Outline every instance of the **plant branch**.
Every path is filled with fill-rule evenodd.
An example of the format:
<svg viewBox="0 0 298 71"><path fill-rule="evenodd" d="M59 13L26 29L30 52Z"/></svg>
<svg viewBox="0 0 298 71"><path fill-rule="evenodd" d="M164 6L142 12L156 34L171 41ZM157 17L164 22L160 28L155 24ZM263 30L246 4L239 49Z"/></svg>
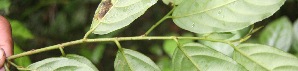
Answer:
<svg viewBox="0 0 298 71"><path fill-rule="evenodd" d="M169 18L172 18L172 16L170 16L173 12L176 7L174 5L174 8L169 12L160 20L151 27L143 36L146 36L154 29L164 21Z"/></svg>
<svg viewBox="0 0 298 71"><path fill-rule="evenodd" d="M71 46L72 45L81 44L85 42L87 43L98 42L102 42L115 41L115 40L119 41L123 41L140 40L169 40L173 39L173 36L157 36L143 37L138 36L134 37L121 37L109 38L105 38L89 39L83 39L67 42L55 45L42 48L38 49L32 50L25 52L19 54L13 55L7 58L7 60L9 60L25 56L34 54L43 52L51 50L58 49L61 47ZM210 39L198 37L175 37L180 40L184 39L199 40L203 40L217 42L226 42L226 41Z"/></svg>
<svg viewBox="0 0 298 71"><path fill-rule="evenodd" d="M60 50L65 47L68 46L79 44L85 43L100 42L108 42L108 41L112 42L114 41L118 47L121 53L124 54L124 52L119 42L120 41L124 41L141 40L173 40L173 39L177 42L178 46L181 46L179 42L177 41L180 40L203 40L207 41L218 42L229 43L230 41L219 40L204 38L206 37L184 37L168 36L137 36L135 37L121 37L109 38L105 38L89 39L83 39L67 42L50 46L34 50L32 50L18 54L7 57L7 61L17 58L21 57L35 54L39 53L56 49L60 49ZM10 63L10 64L14 64L14 67L15 66L20 70L29 70L26 68L20 67L16 65L14 63ZM63 52L62 53L63 55Z"/></svg>
<svg viewBox="0 0 298 71"><path fill-rule="evenodd" d="M83 42L82 38L81 40L77 40L64 43L55 45L42 48L38 49L35 50L35 49L29 51L14 55L8 57L7 59L9 60L21 57L34 54L47 51L57 49L62 46L64 47L67 46L78 44L83 43Z"/></svg>

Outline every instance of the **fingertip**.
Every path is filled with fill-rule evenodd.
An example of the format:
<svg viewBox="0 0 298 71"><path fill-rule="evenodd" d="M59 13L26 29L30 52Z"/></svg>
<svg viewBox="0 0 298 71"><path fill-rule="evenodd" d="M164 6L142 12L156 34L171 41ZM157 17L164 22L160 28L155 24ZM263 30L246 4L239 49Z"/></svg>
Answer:
<svg viewBox="0 0 298 71"><path fill-rule="evenodd" d="M3 49L1 47L0 52L0 68L2 68L6 59L6 57Z"/></svg>
<svg viewBox="0 0 298 71"><path fill-rule="evenodd" d="M0 22L3 24L9 24L8 20L4 17L1 15L0 16ZM10 27L10 25L5 25L5 27L9 27L8 26Z"/></svg>
<svg viewBox="0 0 298 71"><path fill-rule="evenodd" d="M4 56L10 56L14 53L12 52L13 48L13 42L12 38L11 27L8 20L4 17L0 15L0 37L1 35L0 40L0 48L1 48L5 51L3 51L6 55Z"/></svg>

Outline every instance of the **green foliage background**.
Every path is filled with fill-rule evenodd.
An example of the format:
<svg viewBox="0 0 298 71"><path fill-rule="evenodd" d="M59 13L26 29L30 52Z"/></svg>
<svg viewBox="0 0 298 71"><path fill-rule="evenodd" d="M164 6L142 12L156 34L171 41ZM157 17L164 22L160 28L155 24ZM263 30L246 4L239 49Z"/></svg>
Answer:
<svg viewBox="0 0 298 71"><path fill-rule="evenodd" d="M95 10L100 2L100 0L0 0L0 13L10 20L13 28L13 35L15 44L19 46L20 50L18 49L16 53L19 53L23 51L27 51L47 46L65 42L74 40L81 39L88 30L89 30ZM117 52L117 46L113 43L89 43L85 44L72 46L69 46L74 48L66 48L65 52L69 54L77 54L82 55L86 57L94 63L99 70L109 71L114 69L113 65ZM138 36L143 35L152 25L163 17L166 13L170 11L171 6L166 5L160 0L159 0L157 4L150 8L141 17L136 20L129 26L106 35L91 35L91 38L106 37L115 37ZM121 43L123 47L139 51L149 57L161 67L161 69L166 71L170 69L169 66L171 62L170 57L175 50L169 47L175 47L168 44L176 44L172 41L159 41L153 40L151 41L125 41ZM292 23L298 18L298 0L287 0L287 2L283 5L279 11L269 18L257 23L255 27L264 26L270 22L283 16L285 16L289 18ZM188 36L195 36L197 35L179 28L171 20L167 20L156 28L150 35L165 36L165 35ZM60 50L54 50L47 52L41 53L29 56L31 59L25 58L24 60L28 62L24 64L16 62L20 65L28 65L31 61L34 62L50 57L56 57L61 56ZM255 33L249 42L256 42L259 36L260 32ZM298 51L291 48L289 52L298 56ZM193 42L191 41L184 41L187 42Z"/></svg>

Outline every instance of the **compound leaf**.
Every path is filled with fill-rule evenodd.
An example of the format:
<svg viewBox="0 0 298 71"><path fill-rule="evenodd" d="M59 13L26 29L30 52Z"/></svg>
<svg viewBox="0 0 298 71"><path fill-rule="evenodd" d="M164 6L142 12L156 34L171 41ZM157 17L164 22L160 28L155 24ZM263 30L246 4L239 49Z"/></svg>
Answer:
<svg viewBox="0 0 298 71"><path fill-rule="evenodd" d="M270 16L278 10L283 5L286 0L187 0L189 1L184 1L180 4L178 6L173 13L173 20L175 23L177 25L181 28L189 31L201 34L207 33L218 32L229 32L239 30L249 26Z"/></svg>
<svg viewBox="0 0 298 71"><path fill-rule="evenodd" d="M190 43L183 45L181 49L176 49L173 56L172 60L173 70L176 71L247 71L244 67L240 65L235 61L231 58L217 51L203 45L196 43Z"/></svg>
<svg viewBox="0 0 298 71"><path fill-rule="evenodd" d="M98 70L87 58L80 56L72 54L67 54L69 55L65 55L67 56L65 57L49 58L32 64L27 67L28 68L31 70L36 71L66 71L64 70L73 71L98 71Z"/></svg>
<svg viewBox="0 0 298 71"><path fill-rule="evenodd" d="M267 26L266 27L261 33L259 38L259 42L263 44L278 48L285 51L288 51L291 45L292 41L293 31L291 22L287 17L283 17L281 18L276 20L271 23Z"/></svg>
<svg viewBox="0 0 298 71"><path fill-rule="evenodd" d="M157 0L102 0L102 1L99 5L96 11L92 22L91 29L92 30L94 34L98 34L100 35L107 34L114 31L124 27L128 25L143 14L144 14L146 10L157 2Z"/></svg>
<svg viewBox="0 0 298 71"><path fill-rule="evenodd" d="M114 64L115 71L161 71L159 67L148 57L136 51L135 51L128 49L124 49L123 47L123 53L120 51L118 51Z"/></svg>
<svg viewBox="0 0 298 71"><path fill-rule="evenodd" d="M247 69L250 71L294 71L298 70L298 58L281 50L269 46L258 44L253 44L248 43L244 44L240 44L239 46L236 47L239 49L235 50L233 58L235 60L242 65Z"/></svg>

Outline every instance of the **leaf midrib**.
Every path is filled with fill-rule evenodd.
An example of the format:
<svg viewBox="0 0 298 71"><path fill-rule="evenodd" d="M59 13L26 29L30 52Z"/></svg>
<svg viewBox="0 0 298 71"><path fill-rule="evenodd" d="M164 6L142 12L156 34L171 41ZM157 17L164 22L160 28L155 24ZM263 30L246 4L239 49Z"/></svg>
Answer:
<svg viewBox="0 0 298 71"><path fill-rule="evenodd" d="M265 67L265 66L253 59L248 55L244 53L243 52L242 50L236 47L237 48L233 48L242 55L245 55L243 56L248 58L246 59L248 59L260 66L265 69L269 71L271 70Z"/></svg>

